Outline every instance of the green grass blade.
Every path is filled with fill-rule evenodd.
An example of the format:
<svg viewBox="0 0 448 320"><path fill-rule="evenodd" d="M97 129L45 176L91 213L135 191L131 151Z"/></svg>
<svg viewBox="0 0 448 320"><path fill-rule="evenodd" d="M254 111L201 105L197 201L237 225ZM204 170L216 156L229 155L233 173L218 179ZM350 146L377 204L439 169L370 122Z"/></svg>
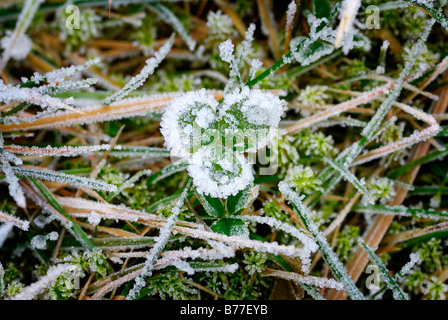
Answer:
<svg viewBox="0 0 448 320"><path fill-rule="evenodd" d="M415 7L419 8L426 13L436 20L444 29L448 31L448 21L446 17L440 12L421 1L411 0L406 0L406 2Z"/></svg>
<svg viewBox="0 0 448 320"><path fill-rule="evenodd" d="M147 185L149 185L167 177L173 174L184 171L187 167L188 165L187 163L183 161L178 161L180 162L173 163L169 165L168 165L156 173L150 176L147 180Z"/></svg>
<svg viewBox="0 0 448 320"><path fill-rule="evenodd" d="M416 167L437 159L438 158L444 156L448 153L448 147L446 147L442 150L436 150L429 153L422 157L411 162L409 162L388 174L387 177L391 179L395 179L404 174L408 172L412 169Z"/></svg>
<svg viewBox="0 0 448 320"><path fill-rule="evenodd" d="M170 156L170 151L166 149L160 148L151 147L135 146L122 146L119 148L115 148L109 151L109 155L120 158L125 157L137 158L135 157L143 158L165 158Z"/></svg>
<svg viewBox="0 0 448 320"><path fill-rule="evenodd" d="M144 278L151 275L156 261L168 242L170 237L172 233L172 230L177 221L183 205L188 195L188 193L192 185L191 179L188 179L186 185L183 190L172 209L172 213L168 218L166 223L164 227L160 229L159 235L155 244L151 249L150 253L149 253L145 263L144 270L138 277L135 282L134 286L127 296L127 299L135 299L138 295L138 294L144 286L145 283Z"/></svg>
<svg viewBox="0 0 448 320"><path fill-rule="evenodd" d="M182 38L186 43L190 51L193 51L196 45L196 43L187 31L181 21L167 8L161 4L157 2L148 4L149 8L159 15L161 19L171 25L174 29Z"/></svg>
<svg viewBox="0 0 448 320"><path fill-rule="evenodd" d="M279 185L279 190L285 195L287 199L293 206L295 210L294 211L298 216L310 233L312 234L320 249L321 254L335 275L344 285L349 296L354 300L364 300L365 298L356 286L353 280L351 279L342 263L341 263L324 236L318 229L311 218L307 208L303 204L300 197L288 186L286 182L282 181Z"/></svg>
<svg viewBox="0 0 448 320"><path fill-rule="evenodd" d="M4 293L4 269L0 261L0 297L2 297Z"/></svg>
<svg viewBox="0 0 448 320"><path fill-rule="evenodd" d="M348 180L357 190L365 196L370 199L370 202L372 203L374 202L373 198L370 193L362 182L356 178L356 176L349 171L348 168L338 162L337 162L332 159L328 158L324 158L324 161L328 163L329 164L341 174L342 174L344 178Z"/></svg>
<svg viewBox="0 0 448 320"><path fill-rule="evenodd" d="M64 184L67 184L78 187L83 187L96 190L100 190L104 191L113 192L117 191L117 187L114 185L108 184L102 181L73 175L66 174L58 172L54 172L43 170L39 170L30 168L16 167L12 167L12 171L18 176L31 177L47 181L51 181Z"/></svg>
<svg viewBox="0 0 448 320"><path fill-rule="evenodd" d="M152 237L131 237L127 238L119 237L104 237L99 238L90 238L91 242L93 243L95 247L103 248L113 250L119 249L121 250L130 248L137 249L149 246L155 242L155 239ZM66 248L79 247L83 245L75 238L70 237L70 238L65 237L60 246Z"/></svg>
<svg viewBox="0 0 448 320"><path fill-rule="evenodd" d="M43 183L39 180L33 177L28 177L29 181L33 184L40 193L52 207L62 214L69 222L71 222L70 228L76 236L79 241L83 244L83 246L89 250L94 250L95 246L86 234L72 218L63 208L57 201L53 195Z"/></svg>
<svg viewBox="0 0 448 320"><path fill-rule="evenodd" d="M394 298L397 300L409 300L408 296L399 286L393 277L389 273L386 267L379 258L367 244L360 238L358 242L368 255L370 260L378 267L381 275L386 284L393 292Z"/></svg>
<svg viewBox="0 0 448 320"><path fill-rule="evenodd" d="M141 176L145 175L149 175L151 172L151 170L147 169L149 170L144 170L140 171L127 180L122 184L119 186L117 191L106 198L106 201L110 202L112 200L118 195L125 189L133 186L133 185Z"/></svg>
<svg viewBox="0 0 448 320"><path fill-rule="evenodd" d="M289 52L285 55L278 61L272 66L266 70L261 74L253 79L247 82L246 85L250 87L267 77L285 65L289 61L291 61L296 53L301 51L307 48L307 41L312 39L309 37L303 41L293 50ZM323 27L329 26L333 21L339 10L340 5L341 4L337 3L331 12L330 16L328 20L328 24ZM322 28L319 29L322 30Z"/></svg>
<svg viewBox="0 0 448 320"><path fill-rule="evenodd" d="M448 187L440 187L428 186L425 186L421 187L416 187L412 190L409 193L409 194L414 195L429 195L438 193L442 195L444 195L448 194Z"/></svg>
<svg viewBox="0 0 448 320"><path fill-rule="evenodd" d="M354 211L367 213L378 214L386 214L411 217L413 216L421 218L428 218L433 219L448 218L448 212L444 211L437 211L429 209L422 209L408 208L404 206L399 206L377 205L371 205L367 206L358 206L354 207Z"/></svg>

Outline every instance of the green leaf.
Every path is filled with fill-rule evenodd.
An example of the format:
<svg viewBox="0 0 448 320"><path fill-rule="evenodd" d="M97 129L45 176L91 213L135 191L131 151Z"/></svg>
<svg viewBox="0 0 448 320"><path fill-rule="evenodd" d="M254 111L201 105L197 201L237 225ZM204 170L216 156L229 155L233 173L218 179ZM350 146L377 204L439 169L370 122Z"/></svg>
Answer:
<svg viewBox="0 0 448 320"><path fill-rule="evenodd" d="M196 193L197 197L200 202L208 214L212 216L220 218L224 216L225 214L225 210L224 206L222 202L219 198L216 198L201 194L197 192Z"/></svg>
<svg viewBox="0 0 448 320"><path fill-rule="evenodd" d="M328 56L332 54L334 50L334 46L324 43L318 41L314 41L316 42L311 43L307 48L301 51L296 55L296 59L303 65L307 66L315 62L324 57ZM298 46L306 40L306 37L302 37L297 40L298 41L293 43L294 46Z"/></svg>
<svg viewBox="0 0 448 320"><path fill-rule="evenodd" d="M331 12L331 8L330 4L328 0L314 0L313 3L313 14L318 18L320 18L329 17Z"/></svg>
<svg viewBox="0 0 448 320"><path fill-rule="evenodd" d="M240 213L243 210L250 204L251 200L255 198L258 193L258 188L250 187L239 192L234 196L232 195L227 198L226 205L227 212L231 215L235 215ZM254 196L255 192L256 194L254 198Z"/></svg>
<svg viewBox="0 0 448 320"><path fill-rule="evenodd" d="M215 222L211 227L211 229L215 232L229 236L239 236L248 234L248 229L245 223L240 219L227 218L223 218Z"/></svg>

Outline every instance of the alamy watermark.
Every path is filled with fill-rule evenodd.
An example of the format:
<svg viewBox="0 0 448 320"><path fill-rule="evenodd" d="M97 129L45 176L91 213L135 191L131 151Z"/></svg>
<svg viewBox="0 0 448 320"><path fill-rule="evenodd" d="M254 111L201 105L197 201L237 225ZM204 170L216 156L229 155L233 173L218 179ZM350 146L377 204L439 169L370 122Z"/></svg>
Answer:
<svg viewBox="0 0 448 320"><path fill-rule="evenodd" d="M366 15L365 25L367 29L371 30L372 29L380 29L380 10L379 6L371 5L367 7L365 11Z"/></svg>
<svg viewBox="0 0 448 320"><path fill-rule="evenodd" d="M66 19L65 24L66 28L71 30L74 29L80 29L80 10L78 6L74 5L68 5L65 10L65 12L68 16Z"/></svg>
<svg viewBox="0 0 448 320"><path fill-rule="evenodd" d="M378 266L371 264L367 266L366 271L366 272L371 274L366 278L366 287L371 290L379 290L380 288L380 280L381 282L380 275L380 271L378 267Z"/></svg>
<svg viewBox="0 0 448 320"><path fill-rule="evenodd" d="M380 29L380 8L375 5L369 5L365 10L366 19L365 20L365 25L368 30L374 29ZM74 5L69 5L65 8L65 12L68 16L66 19L65 25L67 29L80 29L80 10L78 6Z"/></svg>

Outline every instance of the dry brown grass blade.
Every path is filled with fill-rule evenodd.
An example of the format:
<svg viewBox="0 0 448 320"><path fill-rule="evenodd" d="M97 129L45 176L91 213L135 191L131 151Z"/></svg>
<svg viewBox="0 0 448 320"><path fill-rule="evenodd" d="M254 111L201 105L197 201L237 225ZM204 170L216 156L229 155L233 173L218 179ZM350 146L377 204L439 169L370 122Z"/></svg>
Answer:
<svg viewBox="0 0 448 320"><path fill-rule="evenodd" d="M281 50L277 35L277 31L274 24L270 10L269 4L267 0L257 0L257 4L261 21L264 27L267 31L270 45L272 52L276 61L280 60L281 56Z"/></svg>
<svg viewBox="0 0 448 320"><path fill-rule="evenodd" d="M300 120L290 125L285 128L287 134L293 134L298 132L303 129L312 125L328 119L333 116L336 116L343 112L345 112L358 106L366 103L387 92L393 88L395 84L394 83L390 83L379 87L367 93L354 98L317 113L310 116L306 118Z"/></svg>
<svg viewBox="0 0 448 320"><path fill-rule="evenodd" d="M130 232L120 229L108 227L100 226L99 225L95 226L94 225L78 221L78 224L82 227L86 229L93 230L97 229L98 232L102 232L115 236L124 238L128 238L139 237L139 235L134 233Z"/></svg>
<svg viewBox="0 0 448 320"><path fill-rule="evenodd" d="M20 219L8 214L1 211L0 212L0 223L5 223L13 225L19 228L24 230L28 230L29 222L25 220Z"/></svg>
<svg viewBox="0 0 448 320"><path fill-rule="evenodd" d="M366 236L364 240L371 247L377 247L381 242L394 218L394 215L380 215L376 220ZM348 275L356 282L359 278L364 270L369 260L366 252L361 248L359 248L347 266ZM441 91L439 96L440 98L435 104L431 113L443 113L446 111L448 104L448 88L446 85ZM408 162L411 162L420 158L427 154L430 146L430 141L427 140L418 144L414 148L413 153ZM401 187L397 187L397 193L391 205L401 205L407 194L408 190ZM337 300L346 299L347 295L345 292L340 292L332 290L326 299L333 300ZM417 166L404 178L406 183L411 184L415 179L421 166ZM442 82L448 81L448 72L445 72Z"/></svg>
<svg viewBox="0 0 448 320"><path fill-rule="evenodd" d="M215 2L224 13L230 17L235 27L244 39L245 36L246 28L243 22L233 8L231 7L229 2L225 0L216 0Z"/></svg>
<svg viewBox="0 0 448 320"><path fill-rule="evenodd" d="M389 246L422 236L431 233L439 231L444 231L448 230L448 222L443 222L438 224L426 227L408 231L393 235L383 238L382 244Z"/></svg>
<svg viewBox="0 0 448 320"><path fill-rule="evenodd" d="M146 114L158 110L162 108L175 98L182 96L185 92L175 92L168 94L159 94L138 98L125 99L106 106L98 106L87 109L83 109L84 114L72 112L60 112L40 118L31 123L7 124L2 124L0 127L2 132L8 132L17 130L21 130L25 131L39 129L47 129L64 126L78 125L112 120ZM223 91L213 90L211 92L217 100L223 99ZM283 94L282 90L267 90L274 94Z"/></svg>
<svg viewBox="0 0 448 320"><path fill-rule="evenodd" d="M401 55L402 53L403 48L400 42L393 34L389 29L378 29L373 35L378 38L379 38L384 41L388 40L390 44L389 47L394 54Z"/></svg>
<svg viewBox="0 0 448 320"><path fill-rule="evenodd" d="M131 100L125 100L121 102L106 106L100 106L87 110L83 110L85 114L81 114L72 112L63 112L50 115L40 118L33 122L29 123L25 123L5 125L6 124L1 125L2 132L5 132L17 130L30 130L52 128L56 126L66 126L104 121L126 117L153 111L161 108L171 101L174 98L181 95L183 93L171 94L173 95L163 96L157 95L156 97L150 96L139 101Z"/></svg>
<svg viewBox="0 0 448 320"><path fill-rule="evenodd" d="M343 290L344 286L340 283L332 279L325 278L321 277L317 277L306 275L302 275L298 273L292 272L288 272L279 270L275 270L267 268L265 268L261 273L262 276L267 276L276 277L287 280L290 280L300 284L300 283L304 283L310 285L325 287L332 287L336 290Z"/></svg>
<svg viewBox="0 0 448 320"><path fill-rule="evenodd" d="M49 72L54 70L54 67L52 66L47 62L41 58L32 53L29 53L27 57L28 62L39 70L45 73Z"/></svg>
<svg viewBox="0 0 448 320"><path fill-rule="evenodd" d="M60 148L56 147L50 147L42 148L34 146L32 147L16 145L4 145L4 150L15 154L40 156L50 156L79 155L85 153L90 153L101 150L109 150L113 148L111 145L96 146L71 147L69 146Z"/></svg>

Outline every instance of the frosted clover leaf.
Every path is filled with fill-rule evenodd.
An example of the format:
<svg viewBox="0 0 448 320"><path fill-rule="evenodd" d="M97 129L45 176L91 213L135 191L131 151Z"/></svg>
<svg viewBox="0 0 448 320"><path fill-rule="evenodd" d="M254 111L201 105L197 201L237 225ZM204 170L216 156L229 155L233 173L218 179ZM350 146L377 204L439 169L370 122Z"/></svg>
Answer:
<svg viewBox="0 0 448 320"><path fill-rule="evenodd" d="M215 128L217 128L217 124L218 116L217 112L218 102L214 99L213 95L209 94L204 89L196 92L191 92L175 100L168 106L161 123L161 131L165 139L165 146L170 149L173 156L186 157L192 154L200 148L201 142L196 140L206 137L205 130Z"/></svg>
<svg viewBox="0 0 448 320"><path fill-rule="evenodd" d="M229 148L221 146L212 145L203 147L193 155L188 168L189 173L198 192L215 197L225 198L230 195L236 195L238 191L242 190L253 181L253 177L251 167L243 156L233 152Z"/></svg>
<svg viewBox="0 0 448 320"><path fill-rule="evenodd" d="M254 152L259 149L265 147L276 134L283 111L284 102L275 95L258 90L251 90L246 87L239 92L233 92L224 96L224 102L222 107L220 113L224 121L223 126L225 130L227 141L231 136L236 143L232 146L240 152Z"/></svg>
<svg viewBox="0 0 448 320"><path fill-rule="evenodd" d="M214 197L226 198L230 195L234 195L249 185L254 180L250 165L244 156L244 152L254 152L268 145L269 141L276 135L285 102L274 95L257 89L242 88L226 94L220 102L216 101L213 95L203 89L195 92L190 92L174 100L167 107L161 122L161 131L165 139L165 145L171 151L171 155L182 158L188 161L188 170L195 186L199 192Z"/></svg>

